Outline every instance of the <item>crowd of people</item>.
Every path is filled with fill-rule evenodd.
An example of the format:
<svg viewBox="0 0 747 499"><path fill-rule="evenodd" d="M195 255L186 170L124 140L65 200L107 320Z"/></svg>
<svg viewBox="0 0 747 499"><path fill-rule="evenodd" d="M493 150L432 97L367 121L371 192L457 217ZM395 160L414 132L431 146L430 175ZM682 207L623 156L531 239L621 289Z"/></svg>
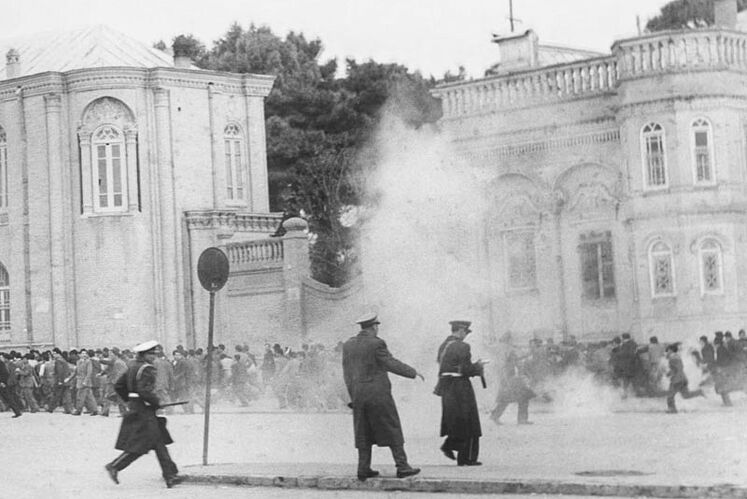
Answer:
<svg viewBox="0 0 747 499"><path fill-rule="evenodd" d="M74 415L84 414L108 416L115 405L120 415L126 413L127 407L114 391L114 385L135 356L130 349L106 348L97 349L75 349L63 351L58 348L42 351L33 349L26 353L14 351L0 354L0 411L13 411L15 418L24 412L59 411ZM266 394L277 398L278 408L313 411L339 410L347 403L344 384L342 380L340 346L330 350L319 344L304 344L298 351L276 344L265 344L265 352L260 356L253 354L247 345L236 345L233 353L221 344L214 348L211 365L212 400L217 404L230 404L245 407ZM157 374L155 389L161 402L184 401L183 409L187 414L204 405L208 357L203 349L188 349L178 346L169 356L160 348L154 362Z"/></svg>

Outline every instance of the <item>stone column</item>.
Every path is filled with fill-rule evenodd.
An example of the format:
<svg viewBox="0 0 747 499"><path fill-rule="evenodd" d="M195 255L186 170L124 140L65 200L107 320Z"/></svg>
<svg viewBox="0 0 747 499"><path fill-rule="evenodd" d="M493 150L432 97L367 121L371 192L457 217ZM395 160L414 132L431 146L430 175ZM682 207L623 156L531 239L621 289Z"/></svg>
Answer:
<svg viewBox="0 0 747 499"><path fill-rule="evenodd" d="M45 95L48 179L49 185L49 239L51 307L51 329L50 334L52 342L56 345L66 346L70 344L68 335L71 325L68 319L68 312L70 308L66 291L65 266L66 259L65 251L67 246L66 240L69 236L65 226L65 203L64 186L65 176L63 172L61 137L61 97L56 94Z"/></svg>
<svg viewBox="0 0 747 499"><path fill-rule="evenodd" d="M28 141L25 111L24 89L19 87L16 93L16 109L18 120L17 127L20 137L19 151L22 192L22 225L24 273L25 304L24 339L29 344L34 344L32 289L32 276L30 248L30 209L29 186Z"/></svg>
<svg viewBox="0 0 747 499"><path fill-rule="evenodd" d="M284 326L287 331L297 333L302 337L306 335L306 328L304 304L303 281L310 273L310 268L307 229L309 225L301 218L290 218L284 222L283 226L287 231L283 238L283 252L284 256L283 269L285 300L285 312L284 316L285 322Z"/></svg>
<svg viewBox="0 0 747 499"><path fill-rule="evenodd" d="M125 139L126 157L127 179L127 186L128 212L133 213L139 211L138 196L137 167L137 130L130 128L124 129Z"/></svg>
<svg viewBox="0 0 747 499"><path fill-rule="evenodd" d="M219 174L226 169L220 170L223 164L222 159L222 144L221 137L218 130L216 105L216 97L221 93L212 83L208 85L209 124L212 164L213 204L213 209L217 209L224 206L225 192L225 182L221 183L221 180L226 176Z"/></svg>
<svg viewBox="0 0 747 499"><path fill-rule="evenodd" d="M163 304L161 322L162 328L160 341L168 348L174 348L183 332L183 320L179 313L182 308L179 299L181 289L178 271L180 267L181 255L177 253L177 222L175 211L174 181L171 136L170 96L168 90L159 88L154 90L157 159L156 172L156 181L159 189L160 225L159 237L160 243L159 265L162 271L162 277L160 290Z"/></svg>
<svg viewBox="0 0 747 499"><path fill-rule="evenodd" d="M568 328L568 310L564 260L563 255L563 231L562 216L564 201L562 194L556 192L554 202L551 207L552 211L554 228L554 241L556 266L558 273L559 294L558 296L560 312L560 317L563 340L567 339L569 333Z"/></svg>
<svg viewBox="0 0 747 499"><path fill-rule="evenodd" d="M78 132L81 160L81 172L82 196L83 214L91 214L93 211L93 200L94 190L92 182L91 159L91 135L87 129L83 129Z"/></svg>
<svg viewBox="0 0 747 499"><path fill-rule="evenodd" d="M247 135L249 155L248 168L249 177L247 189L251 197L251 203L250 207L253 213L269 213L269 194L266 151L265 117L264 108L264 98L260 96L248 96L246 97L247 117Z"/></svg>

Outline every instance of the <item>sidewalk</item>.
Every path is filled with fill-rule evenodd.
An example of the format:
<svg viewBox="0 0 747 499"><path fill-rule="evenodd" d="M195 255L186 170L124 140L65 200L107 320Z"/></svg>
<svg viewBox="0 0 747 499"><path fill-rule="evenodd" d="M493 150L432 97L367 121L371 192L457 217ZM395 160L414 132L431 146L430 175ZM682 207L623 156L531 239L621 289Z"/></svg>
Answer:
<svg viewBox="0 0 747 499"><path fill-rule="evenodd" d="M747 498L747 487L719 483L684 484L682 479L664 476L658 473L635 470L598 470L591 473L609 476L587 476L547 471L543 477L542 470L505 469L494 466L458 467L452 465L424 466L420 475L406 479L396 479L393 466L378 467L383 476L362 482L355 479L355 465L311 463L245 463L185 467L182 471L186 482L246 486L335 490L402 491L431 493L510 494L550 494L637 497L686 498Z"/></svg>

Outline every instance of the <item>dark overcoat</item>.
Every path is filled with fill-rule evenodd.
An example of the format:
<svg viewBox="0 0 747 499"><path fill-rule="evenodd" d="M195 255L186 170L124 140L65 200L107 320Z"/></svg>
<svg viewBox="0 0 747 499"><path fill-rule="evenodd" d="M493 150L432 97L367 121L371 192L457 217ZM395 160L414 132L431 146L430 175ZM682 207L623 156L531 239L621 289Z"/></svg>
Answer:
<svg viewBox="0 0 747 499"><path fill-rule="evenodd" d="M455 336L449 336L439 348L439 381L442 404L441 436L449 436L459 438L481 437L481 428L478 409L475 394L469 377L482 375L482 365L478 363L472 363L470 345ZM455 373L461 376L450 376L443 373Z"/></svg>
<svg viewBox="0 0 747 499"><path fill-rule="evenodd" d="M115 383L114 388L117 394L124 400L128 402L128 413L123 417L115 448L127 452L135 454L144 454L155 448L158 443L169 444L173 442L166 428L166 418L157 416L156 412L159 406L159 401L154 392L156 377L156 367L138 358L129 364L127 371Z"/></svg>
<svg viewBox="0 0 747 499"><path fill-rule="evenodd" d="M344 342L342 361L344 380L352 402L355 439L355 448L366 448L375 444L382 447L400 446L405 443L396 406L391 394L391 385L387 372L410 378L415 378L417 370L394 358L383 340L377 337L372 329L364 329L357 335Z"/></svg>
<svg viewBox="0 0 747 499"><path fill-rule="evenodd" d="M521 371L519 367L519 360L511 347L507 347L508 349L502 364L499 377L499 389L496 402L499 404L504 403L508 403L519 402L533 398L535 395L528 383L526 378Z"/></svg>

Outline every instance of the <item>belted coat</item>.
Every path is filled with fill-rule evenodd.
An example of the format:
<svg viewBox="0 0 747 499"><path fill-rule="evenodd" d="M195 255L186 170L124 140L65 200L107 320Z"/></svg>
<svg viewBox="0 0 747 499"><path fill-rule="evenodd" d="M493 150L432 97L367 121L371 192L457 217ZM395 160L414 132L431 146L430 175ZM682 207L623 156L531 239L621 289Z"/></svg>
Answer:
<svg viewBox="0 0 747 499"><path fill-rule="evenodd" d="M481 428L476 398L470 377L478 376L483 373L482 365L471 361L471 346L455 336L451 335L439 346L439 391L442 403L442 414L440 435L461 438L481 437Z"/></svg>
<svg viewBox="0 0 747 499"><path fill-rule="evenodd" d="M154 394L156 375L156 367L138 358L130 363L126 372L115 382L114 389L123 400L128 402L128 413L123 417L115 448L127 452L135 454L144 454L155 448L158 443L169 444L173 442L166 428L166 418L157 416L156 412L159 406L159 398Z"/></svg>
<svg viewBox="0 0 747 499"><path fill-rule="evenodd" d="M375 444L383 447L400 446L405 443L396 406L391 394L391 385L387 372L414 379L417 373L415 369L393 357L384 340L377 337L372 329L364 329L357 335L344 342L342 360L343 376L352 403L356 448L366 448Z"/></svg>

